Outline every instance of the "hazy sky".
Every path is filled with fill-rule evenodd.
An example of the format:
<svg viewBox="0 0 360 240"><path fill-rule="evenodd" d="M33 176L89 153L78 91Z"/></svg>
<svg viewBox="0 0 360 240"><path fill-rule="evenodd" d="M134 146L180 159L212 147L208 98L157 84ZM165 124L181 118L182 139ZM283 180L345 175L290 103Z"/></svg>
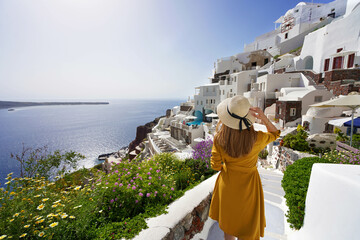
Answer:
<svg viewBox="0 0 360 240"><path fill-rule="evenodd" d="M58 0L0 0L0 100L57 99L100 99L123 98L166 98L185 99L194 93L194 87L208 83L216 59L242 52L245 43L251 43L257 36L274 29L274 22L289 9L294 7L299 1L289 0L271 0L253 1L231 0ZM315 2L331 2L325 0Z"/></svg>

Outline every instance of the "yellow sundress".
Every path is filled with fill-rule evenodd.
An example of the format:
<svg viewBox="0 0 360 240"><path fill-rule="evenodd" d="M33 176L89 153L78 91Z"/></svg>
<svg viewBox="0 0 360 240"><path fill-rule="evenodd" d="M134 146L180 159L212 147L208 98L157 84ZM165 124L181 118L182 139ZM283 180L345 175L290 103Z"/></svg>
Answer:
<svg viewBox="0 0 360 240"><path fill-rule="evenodd" d="M280 131L272 133L267 133L259 131L257 134L257 139L250 153L238 158L232 158L219 146L214 142L212 150L211 166L214 170L221 171L216 181L210 207L209 216L213 219L219 222L220 228L226 233L237 237L243 240L257 240L264 236L264 229L266 225L264 206L264 198L262 186L259 174L257 170L258 153L269 143L276 140L280 135Z"/></svg>

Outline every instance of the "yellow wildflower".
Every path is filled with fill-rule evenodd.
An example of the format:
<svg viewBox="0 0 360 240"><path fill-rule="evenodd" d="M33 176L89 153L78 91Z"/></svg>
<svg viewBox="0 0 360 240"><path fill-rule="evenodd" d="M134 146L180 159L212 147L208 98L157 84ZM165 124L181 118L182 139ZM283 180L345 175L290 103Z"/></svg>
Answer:
<svg viewBox="0 0 360 240"><path fill-rule="evenodd" d="M74 188L74 190L78 190L82 187L80 186L78 186Z"/></svg>
<svg viewBox="0 0 360 240"><path fill-rule="evenodd" d="M0 235L0 240L3 239L7 237L7 235L2 235L1 237Z"/></svg>
<svg viewBox="0 0 360 240"><path fill-rule="evenodd" d="M23 233L25 234L20 235L20 238L22 238L26 236L27 234L28 233Z"/></svg>
<svg viewBox="0 0 360 240"><path fill-rule="evenodd" d="M70 219L75 219L75 216L69 216Z"/></svg>
<svg viewBox="0 0 360 240"><path fill-rule="evenodd" d="M65 213L61 215L61 219L62 217L64 219L68 217L69 216Z"/></svg>
<svg viewBox="0 0 360 240"><path fill-rule="evenodd" d="M21 210L21 213L24 213L25 211L26 210Z"/></svg>
<svg viewBox="0 0 360 240"><path fill-rule="evenodd" d="M38 210L42 210L45 206L46 205L42 204L37 207Z"/></svg>
<svg viewBox="0 0 360 240"><path fill-rule="evenodd" d="M9 180L11 179L11 176L8 177L4 179Z"/></svg>
<svg viewBox="0 0 360 240"><path fill-rule="evenodd" d="M37 223L41 223L44 222L44 219L42 219L37 222Z"/></svg>
<svg viewBox="0 0 360 240"><path fill-rule="evenodd" d="M15 219L11 219L10 222L13 222L14 220Z"/></svg>
<svg viewBox="0 0 360 240"><path fill-rule="evenodd" d="M25 225L24 228L29 228L31 226L29 225Z"/></svg>
<svg viewBox="0 0 360 240"><path fill-rule="evenodd" d="M40 232L38 235L39 237L43 237L45 233L44 232Z"/></svg>
<svg viewBox="0 0 360 240"><path fill-rule="evenodd" d="M82 207L82 205L81 205L74 207L74 209L76 209Z"/></svg>
<svg viewBox="0 0 360 240"><path fill-rule="evenodd" d="M59 205L56 204L52 205L52 208L54 208L58 206Z"/></svg>
<svg viewBox="0 0 360 240"><path fill-rule="evenodd" d="M8 176L14 175L13 174L13 172L12 172L7 175Z"/></svg>
<svg viewBox="0 0 360 240"><path fill-rule="evenodd" d="M6 185L10 183L12 182L10 181L9 181L4 184Z"/></svg>
<svg viewBox="0 0 360 240"><path fill-rule="evenodd" d="M49 225L51 228L52 228L58 225L58 222L55 222Z"/></svg>
<svg viewBox="0 0 360 240"><path fill-rule="evenodd" d="M19 213L16 213L12 216L15 217L19 216Z"/></svg>
<svg viewBox="0 0 360 240"><path fill-rule="evenodd" d="M54 202L54 204L58 203L62 200L58 200Z"/></svg>
<svg viewBox="0 0 360 240"><path fill-rule="evenodd" d="M49 198L45 198L41 200L44 201L42 202L46 202Z"/></svg>
<svg viewBox="0 0 360 240"><path fill-rule="evenodd" d="M36 198L41 196L42 195L37 195L33 197L37 197Z"/></svg>

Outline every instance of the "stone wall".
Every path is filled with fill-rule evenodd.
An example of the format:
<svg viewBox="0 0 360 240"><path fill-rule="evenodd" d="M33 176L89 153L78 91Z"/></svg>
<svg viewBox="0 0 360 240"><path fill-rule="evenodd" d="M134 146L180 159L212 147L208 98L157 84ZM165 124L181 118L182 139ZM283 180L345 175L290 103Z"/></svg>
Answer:
<svg viewBox="0 0 360 240"><path fill-rule="evenodd" d="M161 240L187 240L191 239L196 234L202 231L205 221L207 220L209 211L212 194L210 194L190 213L189 213L182 219L179 222L174 228L170 229L170 232Z"/></svg>
<svg viewBox="0 0 360 240"><path fill-rule="evenodd" d="M300 152L286 147L280 146L274 146L273 149L271 159L272 164L276 166L275 167L283 172L285 171L287 166L292 164L297 160L306 157L316 157L316 155L314 155L307 153Z"/></svg>
<svg viewBox="0 0 360 240"><path fill-rule="evenodd" d="M199 184L192 189L187 191L182 197L170 204L167 210L168 212L159 216L145 220L149 228L143 229L133 240L155 239L164 240L185 240L192 239L195 234L202 232L205 223L208 218L209 211L212 194L218 174L218 173Z"/></svg>
<svg viewBox="0 0 360 240"><path fill-rule="evenodd" d="M356 85L353 83L349 83L349 80L358 81L360 81L360 69L341 69L337 70L329 71L325 72L324 83L325 87L329 90L333 91L334 95L346 95L351 92L354 91L358 92L360 91L360 87Z"/></svg>
<svg viewBox="0 0 360 240"><path fill-rule="evenodd" d="M301 117L302 105L301 101L276 101L276 111L275 118L278 119L282 119L285 123L294 121ZM290 116L290 108L296 108L296 111L295 116ZM281 109L281 113L279 115L279 109Z"/></svg>

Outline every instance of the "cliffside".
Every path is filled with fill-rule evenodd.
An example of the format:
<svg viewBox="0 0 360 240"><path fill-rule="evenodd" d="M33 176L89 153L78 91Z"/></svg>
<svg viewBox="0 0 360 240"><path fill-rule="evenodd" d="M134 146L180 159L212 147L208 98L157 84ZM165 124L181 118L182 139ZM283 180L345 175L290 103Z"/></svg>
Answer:
<svg viewBox="0 0 360 240"><path fill-rule="evenodd" d="M158 121L159 123L160 118L165 117L163 116L156 118L152 121L147 123L144 125L138 126L136 132L136 138L130 143L128 148L129 152L129 153L135 149L135 147L139 145L147 136L147 134L152 132L152 128L157 125Z"/></svg>

